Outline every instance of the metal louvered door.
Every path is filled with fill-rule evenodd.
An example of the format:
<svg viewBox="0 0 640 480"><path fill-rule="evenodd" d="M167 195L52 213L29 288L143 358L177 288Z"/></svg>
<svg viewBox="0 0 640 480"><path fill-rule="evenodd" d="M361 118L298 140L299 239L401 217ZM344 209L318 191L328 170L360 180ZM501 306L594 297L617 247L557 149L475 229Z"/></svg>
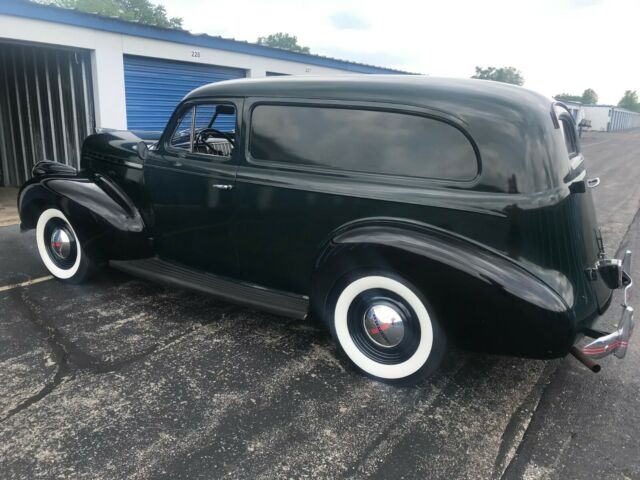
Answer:
<svg viewBox="0 0 640 480"><path fill-rule="evenodd" d="M46 46L26 45L15 43L0 43L0 186L19 186L30 178L33 165L43 159L53 160L78 168L82 143L85 137L94 131L93 97L92 93L90 52L85 50L54 48Z"/></svg>
<svg viewBox="0 0 640 480"><path fill-rule="evenodd" d="M125 55L124 60L126 103L128 130L162 131L177 105L187 93L198 87L209 83L238 78L244 78L246 74L245 70L224 67L135 56Z"/></svg>

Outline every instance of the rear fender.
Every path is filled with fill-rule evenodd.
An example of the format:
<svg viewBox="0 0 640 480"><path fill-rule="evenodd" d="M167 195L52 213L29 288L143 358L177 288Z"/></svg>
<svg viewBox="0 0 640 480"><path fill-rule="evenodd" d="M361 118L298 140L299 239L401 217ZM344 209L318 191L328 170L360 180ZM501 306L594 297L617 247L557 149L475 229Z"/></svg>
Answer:
<svg viewBox="0 0 640 480"><path fill-rule="evenodd" d="M483 350L537 357L551 357L564 355L575 338L575 321L573 312L561 296L544 282L524 268L502 254L454 234L422 224L383 219L373 219L348 225L335 232L318 257L314 282L314 297L311 307L316 315L321 315L330 302L330 294L336 279L354 270L366 268L388 269L405 276L421 289L451 333L466 346ZM471 345L467 340L477 340Z"/></svg>

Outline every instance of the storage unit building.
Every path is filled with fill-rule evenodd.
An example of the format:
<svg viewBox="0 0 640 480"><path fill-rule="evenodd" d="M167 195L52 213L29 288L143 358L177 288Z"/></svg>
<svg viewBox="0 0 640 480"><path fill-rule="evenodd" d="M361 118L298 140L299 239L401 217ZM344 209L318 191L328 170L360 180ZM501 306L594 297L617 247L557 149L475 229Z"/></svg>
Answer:
<svg viewBox="0 0 640 480"><path fill-rule="evenodd" d="M174 107L187 92L203 84L234 78L274 75L298 75L376 73L406 73L391 69L278 49L207 35L194 35L186 31L160 28L82 12L18 0L1 0L0 5L0 185L19 185L27 179L34 163L44 158L79 166L79 149L85 136L99 128L159 130L163 128Z"/></svg>
<svg viewBox="0 0 640 480"><path fill-rule="evenodd" d="M635 112L619 108L612 108L610 114L609 131L622 131L636 128L640 128L640 113Z"/></svg>
<svg viewBox="0 0 640 480"><path fill-rule="evenodd" d="M582 103L576 102L564 101L563 104L567 106L576 124L578 124L584 119L585 115Z"/></svg>
<svg viewBox="0 0 640 480"><path fill-rule="evenodd" d="M189 91L208 83L245 77L246 71L242 69L190 63L128 55L124 55L125 92L127 123L129 130L145 130L160 131L164 128L176 105Z"/></svg>
<svg viewBox="0 0 640 480"><path fill-rule="evenodd" d="M640 113L634 112L610 105L583 105L583 109L585 114L585 118L591 122L590 129L594 131L611 132L628 130L636 128L640 128Z"/></svg>
<svg viewBox="0 0 640 480"><path fill-rule="evenodd" d="M4 185L18 185L28 177L32 167L38 161L45 158L72 165L78 165L82 140L93 131L95 125L89 51L81 49L57 48L0 42L0 170Z"/></svg>

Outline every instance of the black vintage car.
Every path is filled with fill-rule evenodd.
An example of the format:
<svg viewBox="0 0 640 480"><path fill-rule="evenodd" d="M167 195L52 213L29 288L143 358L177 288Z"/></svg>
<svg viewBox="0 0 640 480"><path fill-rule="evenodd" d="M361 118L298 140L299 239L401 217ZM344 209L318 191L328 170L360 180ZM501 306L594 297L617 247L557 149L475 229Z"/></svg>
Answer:
<svg viewBox="0 0 640 480"><path fill-rule="evenodd" d="M133 132L111 131L89 136L83 144L81 171L50 162L40 162L18 196L22 229L36 228L39 253L50 272L62 281L79 282L104 263L138 276L196 290L278 314L301 318L311 315L325 322L345 356L364 374L389 383L408 384L423 378L437 367L449 340L479 350L541 358L564 356L570 351L595 371L593 359L612 353L623 358L633 325L633 311L626 301L630 251L621 260L606 259L590 191L600 180L588 179L573 120L565 107L526 89L492 82L434 79L417 76L345 76L326 78L272 78L221 82L196 89L182 100L158 141L145 143ZM592 329L597 316L607 309L616 288L626 289L620 324L613 334ZM580 348L575 346L586 336L595 339Z"/></svg>

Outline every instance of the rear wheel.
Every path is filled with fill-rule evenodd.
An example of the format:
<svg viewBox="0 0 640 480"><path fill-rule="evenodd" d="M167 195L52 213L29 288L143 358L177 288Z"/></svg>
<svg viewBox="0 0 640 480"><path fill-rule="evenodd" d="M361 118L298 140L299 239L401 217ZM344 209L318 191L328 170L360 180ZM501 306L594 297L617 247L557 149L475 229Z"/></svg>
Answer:
<svg viewBox="0 0 640 480"><path fill-rule="evenodd" d="M387 383L403 385L411 385L425 378L437 369L446 349L446 338L422 295L409 281L389 272L353 274L338 285L334 290L326 312L328 323L340 349L357 369L372 378Z"/></svg>
<svg viewBox="0 0 640 480"><path fill-rule="evenodd" d="M93 271L94 267L93 263L84 252L81 244L73 228L67 218L60 210L51 208L42 212L37 223L36 231L38 251L45 266L54 277L70 283L80 283L87 279Z"/></svg>

